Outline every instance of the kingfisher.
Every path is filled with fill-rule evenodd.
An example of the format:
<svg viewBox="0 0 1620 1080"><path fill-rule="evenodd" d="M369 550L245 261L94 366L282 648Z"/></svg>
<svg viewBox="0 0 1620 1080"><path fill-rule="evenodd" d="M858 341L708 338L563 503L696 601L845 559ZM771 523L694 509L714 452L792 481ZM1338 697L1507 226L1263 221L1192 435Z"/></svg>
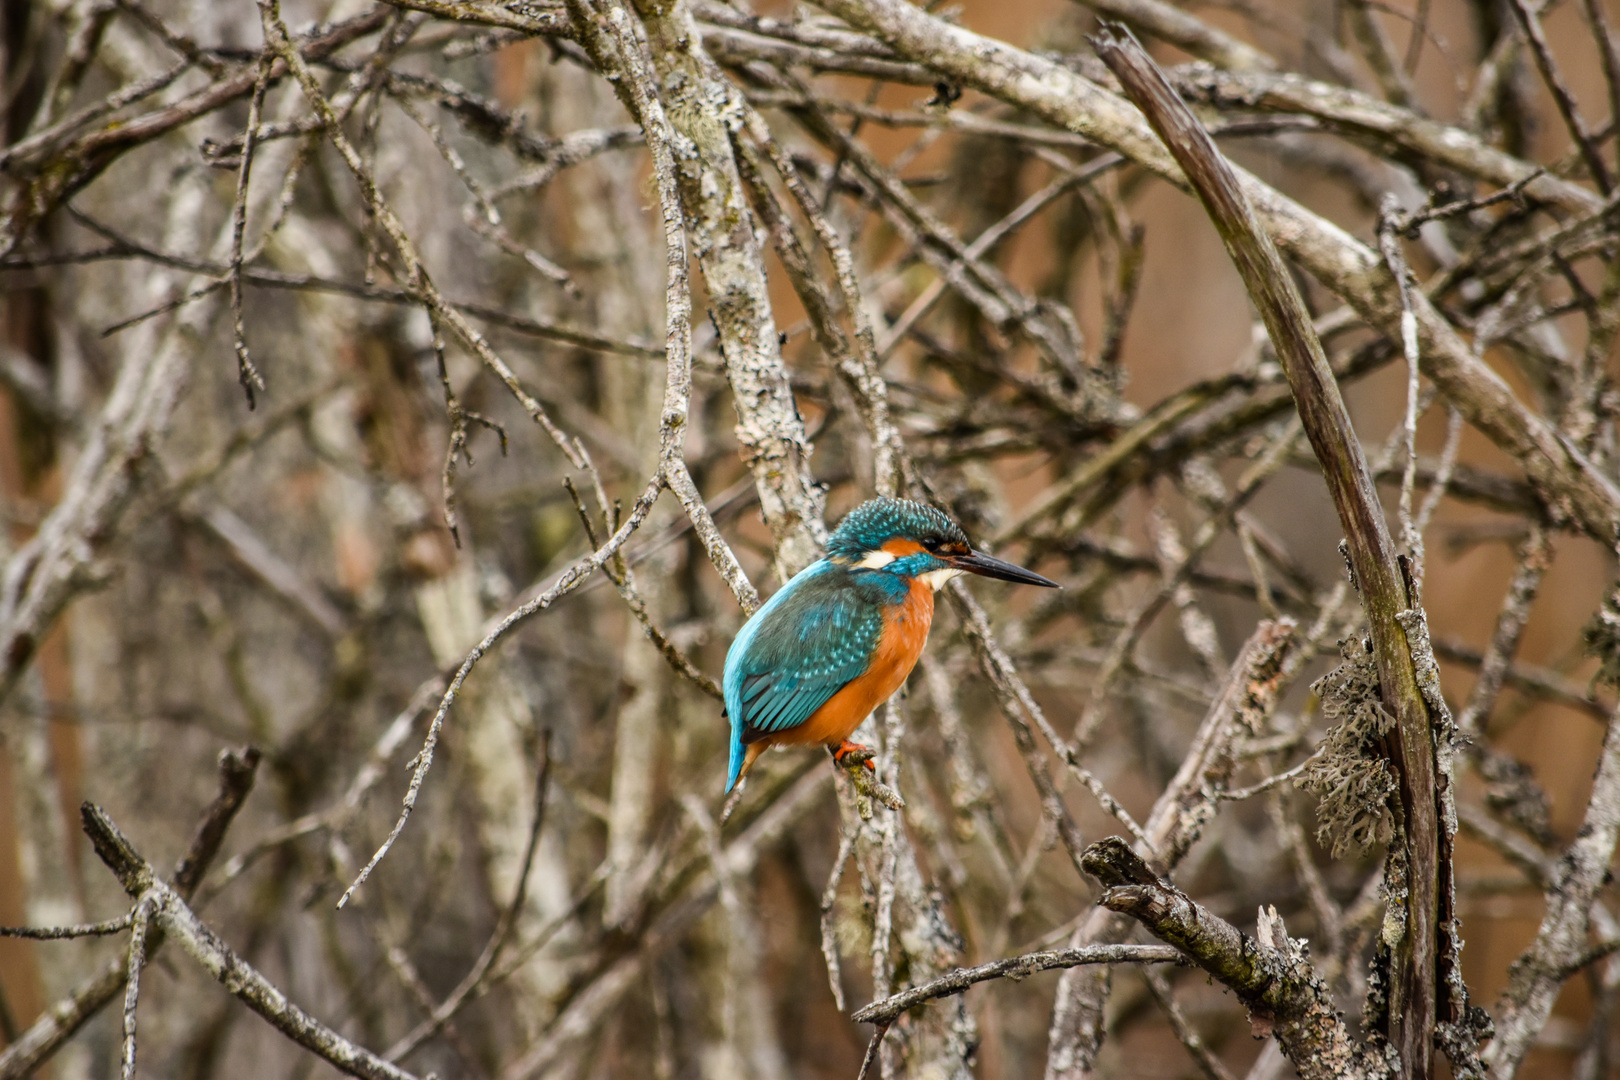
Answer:
<svg viewBox="0 0 1620 1080"><path fill-rule="evenodd" d="M933 618L935 592L964 572L1020 583L1057 588L1057 582L972 548L962 528L944 512L922 503L878 497L852 510L829 538L826 556L794 576L746 621L728 651L723 678L725 708L731 731L727 792L733 789L767 747L779 744L828 746L837 762L866 748L848 740L857 727L904 683L921 655Z"/></svg>

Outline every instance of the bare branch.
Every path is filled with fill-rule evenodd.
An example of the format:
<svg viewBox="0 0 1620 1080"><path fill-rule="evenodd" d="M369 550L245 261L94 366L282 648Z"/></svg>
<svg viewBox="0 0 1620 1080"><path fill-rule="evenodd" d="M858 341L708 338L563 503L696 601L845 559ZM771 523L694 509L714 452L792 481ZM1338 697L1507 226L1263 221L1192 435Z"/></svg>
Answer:
<svg viewBox="0 0 1620 1080"><path fill-rule="evenodd" d="M1580 151L1589 173L1601 191L1606 195L1614 188L1609 170L1598 151L1596 143L1579 113L1575 100L1555 62L1537 11L1525 0L1510 0L1510 5L1524 31L1539 70L1551 93L1562 117Z"/></svg>
<svg viewBox="0 0 1620 1080"><path fill-rule="evenodd" d="M1584 962L1588 929L1591 925L1593 898L1606 879L1620 833L1620 713L1617 709L1607 731L1589 803L1576 840L1552 867L1546 894L1547 908L1533 943L1513 966L1508 986L1496 1011L1496 1036L1484 1052L1484 1060L1494 1080L1508 1080L1515 1075L1537 1032L1541 1031L1566 979Z"/></svg>
<svg viewBox="0 0 1620 1080"><path fill-rule="evenodd" d="M134 916L127 914L117 918L96 923L55 927L0 927L0 936L33 940L62 940L93 936L102 936L120 933L131 928Z"/></svg>
<svg viewBox="0 0 1620 1080"><path fill-rule="evenodd" d="M415 1080L413 1075L391 1065L328 1028L285 997L283 993L237 955L208 926L199 920L176 890L164 884L101 809L87 802L84 807L84 827L102 860L119 879L126 891L151 910L151 918L217 981L284 1034L345 1073L370 1080ZM133 1075L133 1008L126 1004L125 1069Z"/></svg>
<svg viewBox="0 0 1620 1080"><path fill-rule="evenodd" d="M854 26L868 29L903 56L923 58L941 72L1116 151L1180 186L1188 180L1142 119L1127 103L1064 67L938 19L900 0L827 0L821 5ZM1424 297L1417 295L1414 302L1427 374L1477 428L1518 459L1541 491L1569 512L1590 534L1606 543L1620 525L1620 489L1577 450L1558 438L1552 426L1519 403L1504 381L1486 368ZM1371 251L1337 228L1243 171L1235 169L1236 181L1264 230L1282 244L1286 252L1391 338L1398 337L1399 307L1392 292L1394 284Z"/></svg>
<svg viewBox="0 0 1620 1080"><path fill-rule="evenodd" d="M1326 987L1306 957L1303 943L1288 938L1276 913L1261 912L1258 940L1250 938L1159 878L1119 838L1109 838L1086 849L1086 868L1107 887L1100 904L1135 918L1154 935L1171 944L1232 990L1248 1005L1257 1033L1273 1034L1304 1080L1342 1080L1347 1077L1384 1076L1379 1059L1364 1059L1351 1040Z"/></svg>
<svg viewBox="0 0 1620 1080"><path fill-rule="evenodd" d="M930 982L873 1002L852 1014L852 1020L886 1027L902 1014L928 1001L963 993L973 985L990 980L1004 978L1020 981L1037 972L1093 964L1139 963L1146 964L1182 962L1182 953L1171 947L1118 944L1032 952L968 968L957 969Z"/></svg>
<svg viewBox="0 0 1620 1080"><path fill-rule="evenodd" d="M127 976L127 955L118 955L44 1012L33 1025L0 1051L0 1080L15 1080L30 1075L125 987ZM189 898L196 890L218 852L226 831L252 788L261 753L250 748L241 753L227 752L220 755L220 790L199 821L189 846L170 877L179 895ZM149 958L161 945L161 940L151 940L145 949Z"/></svg>

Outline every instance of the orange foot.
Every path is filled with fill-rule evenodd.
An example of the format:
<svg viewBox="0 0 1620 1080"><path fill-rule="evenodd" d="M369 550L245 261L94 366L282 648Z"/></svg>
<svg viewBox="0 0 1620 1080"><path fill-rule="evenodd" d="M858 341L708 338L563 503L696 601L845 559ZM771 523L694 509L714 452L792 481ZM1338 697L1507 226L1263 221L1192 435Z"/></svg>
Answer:
<svg viewBox="0 0 1620 1080"><path fill-rule="evenodd" d="M870 747L845 740L836 747L828 747L835 764L841 767L847 767L857 764L864 764L867 769L875 772L875 766L873 762L874 752Z"/></svg>

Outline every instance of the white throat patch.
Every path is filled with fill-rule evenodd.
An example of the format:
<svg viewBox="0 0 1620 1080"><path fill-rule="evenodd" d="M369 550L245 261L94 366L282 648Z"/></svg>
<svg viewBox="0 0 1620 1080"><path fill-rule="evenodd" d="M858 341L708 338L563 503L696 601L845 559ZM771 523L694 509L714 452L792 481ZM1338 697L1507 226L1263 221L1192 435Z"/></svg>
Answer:
<svg viewBox="0 0 1620 1080"><path fill-rule="evenodd" d="M924 573L918 576L923 580L927 582L935 593L951 580L962 575L964 571L954 568L943 568Z"/></svg>

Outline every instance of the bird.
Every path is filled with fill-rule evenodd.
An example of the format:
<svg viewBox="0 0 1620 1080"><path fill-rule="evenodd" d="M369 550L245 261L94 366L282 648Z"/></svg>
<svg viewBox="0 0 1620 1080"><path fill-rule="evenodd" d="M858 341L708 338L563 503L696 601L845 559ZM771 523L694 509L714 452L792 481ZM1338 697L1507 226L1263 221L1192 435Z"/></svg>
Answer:
<svg viewBox="0 0 1620 1080"><path fill-rule="evenodd" d="M725 712L731 728L727 792L732 791L765 749L773 745L826 745L840 765L852 753L869 749L848 740L858 726L902 686L922 654L932 621L935 592L964 572L1019 583L1058 588L1058 583L1016 565L974 550L961 526L936 507L898 498L875 498L851 510L828 539L825 556L794 576L745 622L728 650L722 682Z"/></svg>

